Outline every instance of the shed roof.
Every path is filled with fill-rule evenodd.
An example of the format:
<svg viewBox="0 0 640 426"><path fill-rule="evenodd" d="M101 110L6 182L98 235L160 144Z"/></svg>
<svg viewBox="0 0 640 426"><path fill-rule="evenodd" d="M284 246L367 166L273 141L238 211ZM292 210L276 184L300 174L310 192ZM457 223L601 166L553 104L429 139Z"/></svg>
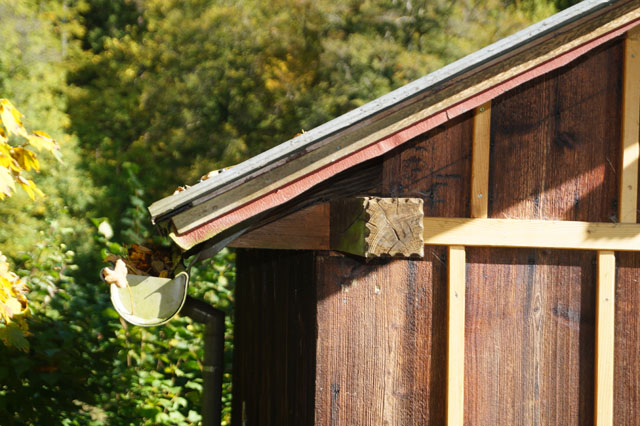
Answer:
<svg viewBox="0 0 640 426"><path fill-rule="evenodd" d="M335 174L382 154L431 129L492 99L517 86L566 64L596 47L640 24L640 3L636 0L587 0L493 44L299 136L283 143L191 188L153 203L149 208L153 223L170 222L172 239L185 250L217 236L221 232L292 199Z"/></svg>

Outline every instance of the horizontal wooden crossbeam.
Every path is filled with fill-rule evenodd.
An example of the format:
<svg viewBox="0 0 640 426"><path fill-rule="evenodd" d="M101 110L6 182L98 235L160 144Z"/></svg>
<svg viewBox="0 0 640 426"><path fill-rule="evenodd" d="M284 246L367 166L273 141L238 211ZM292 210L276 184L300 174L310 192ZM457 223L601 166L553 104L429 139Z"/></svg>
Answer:
<svg viewBox="0 0 640 426"><path fill-rule="evenodd" d="M285 249L290 250L330 250L330 208L329 203L319 203L305 209L295 212L263 226L252 230L233 241L227 246L235 248Z"/></svg>
<svg viewBox="0 0 640 426"><path fill-rule="evenodd" d="M630 223L610 223L505 219L485 219L428 217L423 219L424 230L423 237L426 245L549 248L564 249L640 251L640 224ZM322 203L293 214L256 230L251 231L229 245L233 247L310 250L336 250L329 242L329 205Z"/></svg>
<svg viewBox="0 0 640 426"><path fill-rule="evenodd" d="M574 221L558 221L499 219L437 218L424 218L424 240L426 245L451 245L497 247L548 248L559 249L640 251L640 224L578 222Z"/></svg>

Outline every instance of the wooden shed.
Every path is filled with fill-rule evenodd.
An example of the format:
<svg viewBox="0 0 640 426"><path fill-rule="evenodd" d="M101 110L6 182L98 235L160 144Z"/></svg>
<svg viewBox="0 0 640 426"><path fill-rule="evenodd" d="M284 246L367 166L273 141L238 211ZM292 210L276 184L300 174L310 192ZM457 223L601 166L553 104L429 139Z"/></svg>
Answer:
<svg viewBox="0 0 640 426"><path fill-rule="evenodd" d="M238 248L233 389L233 423L239 425L507 425L640 424L640 226L637 221L640 96L640 1L588 0L198 184L149 206L153 221L166 230L180 247L192 254L227 246Z"/></svg>

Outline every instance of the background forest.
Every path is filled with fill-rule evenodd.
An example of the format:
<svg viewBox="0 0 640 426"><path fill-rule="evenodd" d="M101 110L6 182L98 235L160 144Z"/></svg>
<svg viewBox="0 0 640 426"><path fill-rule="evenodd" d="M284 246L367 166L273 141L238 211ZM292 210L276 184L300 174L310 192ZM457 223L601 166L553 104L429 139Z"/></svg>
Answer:
<svg viewBox="0 0 640 426"><path fill-rule="evenodd" d="M19 318L0 320L0 419L3 425L38 424L86 425L197 424L200 419L202 327L182 317L160 328L142 329L122 322L109 303L108 288L97 276L105 254L119 253L130 243L167 243L154 236L145 207L185 183L192 184L210 170L232 165L348 111L570 5L571 0L203 0L0 0L0 98L8 98L23 115L27 129L43 129L59 141L63 163L44 153L39 156L42 171L28 175L47 196L31 199L24 190L0 202L0 251L30 290L28 311ZM234 270L234 253L225 251L196 269L190 292L228 313L227 360L231 361ZM225 374L224 425L230 422L230 364Z"/></svg>

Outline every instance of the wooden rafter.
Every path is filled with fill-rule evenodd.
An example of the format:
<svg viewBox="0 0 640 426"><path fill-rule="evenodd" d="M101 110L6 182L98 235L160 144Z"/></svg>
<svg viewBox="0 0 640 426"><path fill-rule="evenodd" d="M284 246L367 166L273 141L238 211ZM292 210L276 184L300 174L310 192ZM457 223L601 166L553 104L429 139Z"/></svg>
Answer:
<svg viewBox="0 0 640 426"><path fill-rule="evenodd" d="M596 250L640 251L640 224L630 224L586 222L503 219L480 219L429 217L423 219L425 245L457 245L499 247L519 247ZM244 235L229 245L233 247L288 249L327 250L334 249L329 244L329 205L321 203L259 228ZM300 238L305 233L309 233L309 238Z"/></svg>

